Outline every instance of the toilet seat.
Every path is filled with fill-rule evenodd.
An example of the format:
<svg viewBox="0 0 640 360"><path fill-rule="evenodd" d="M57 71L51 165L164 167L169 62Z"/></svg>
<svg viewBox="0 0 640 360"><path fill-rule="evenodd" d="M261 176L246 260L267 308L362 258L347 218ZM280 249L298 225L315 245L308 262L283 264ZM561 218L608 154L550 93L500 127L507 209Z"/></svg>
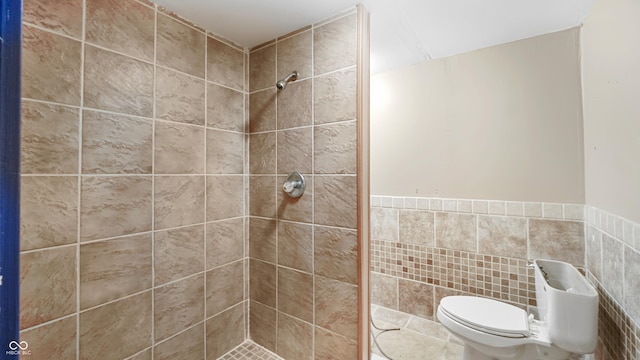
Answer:
<svg viewBox="0 0 640 360"><path fill-rule="evenodd" d="M531 335L527 313L523 310L517 307L495 300L477 297L467 296L450 296L442 299L439 308L445 315L458 322L475 330L494 335L509 338L526 338Z"/></svg>

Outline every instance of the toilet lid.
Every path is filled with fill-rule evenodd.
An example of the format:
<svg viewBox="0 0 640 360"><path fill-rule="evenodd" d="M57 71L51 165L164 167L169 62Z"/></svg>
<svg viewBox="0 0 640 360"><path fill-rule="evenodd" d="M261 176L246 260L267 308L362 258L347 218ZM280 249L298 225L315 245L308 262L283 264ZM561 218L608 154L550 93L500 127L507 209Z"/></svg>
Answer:
<svg viewBox="0 0 640 360"><path fill-rule="evenodd" d="M440 303L440 307L445 314L463 324L476 330L500 336L515 338L530 337L528 317L526 312L519 308L505 303L490 299L468 296L450 296L442 299Z"/></svg>

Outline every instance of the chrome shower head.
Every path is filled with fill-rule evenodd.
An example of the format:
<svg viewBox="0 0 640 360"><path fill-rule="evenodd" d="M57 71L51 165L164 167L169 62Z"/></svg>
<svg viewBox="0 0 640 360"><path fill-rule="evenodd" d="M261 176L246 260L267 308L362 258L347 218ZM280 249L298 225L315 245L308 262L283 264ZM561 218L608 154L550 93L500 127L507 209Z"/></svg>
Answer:
<svg viewBox="0 0 640 360"><path fill-rule="evenodd" d="M299 75L298 71L294 71L288 75L284 78L277 82L276 87L280 90L284 89L287 84L291 81L296 81Z"/></svg>

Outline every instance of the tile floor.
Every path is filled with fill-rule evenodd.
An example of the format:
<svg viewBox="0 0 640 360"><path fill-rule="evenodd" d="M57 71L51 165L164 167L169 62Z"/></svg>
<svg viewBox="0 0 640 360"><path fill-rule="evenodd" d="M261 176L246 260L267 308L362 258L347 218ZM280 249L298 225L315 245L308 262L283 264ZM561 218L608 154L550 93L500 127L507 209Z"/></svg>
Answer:
<svg viewBox="0 0 640 360"><path fill-rule="evenodd" d="M237 347L221 357L217 360L285 360L278 356L273 353L250 340L247 340Z"/></svg>

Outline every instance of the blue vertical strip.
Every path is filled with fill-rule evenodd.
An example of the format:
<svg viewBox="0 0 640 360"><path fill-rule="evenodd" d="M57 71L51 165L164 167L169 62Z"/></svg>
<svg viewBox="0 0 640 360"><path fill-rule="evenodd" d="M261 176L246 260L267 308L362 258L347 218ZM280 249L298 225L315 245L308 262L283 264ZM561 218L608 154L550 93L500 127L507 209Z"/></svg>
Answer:
<svg viewBox="0 0 640 360"><path fill-rule="evenodd" d="M0 123L0 282L0 359L18 359L16 355L12 354L9 345L10 341L19 341L19 259L20 239L19 235L20 165L20 112L21 42L22 0L0 0Z"/></svg>

